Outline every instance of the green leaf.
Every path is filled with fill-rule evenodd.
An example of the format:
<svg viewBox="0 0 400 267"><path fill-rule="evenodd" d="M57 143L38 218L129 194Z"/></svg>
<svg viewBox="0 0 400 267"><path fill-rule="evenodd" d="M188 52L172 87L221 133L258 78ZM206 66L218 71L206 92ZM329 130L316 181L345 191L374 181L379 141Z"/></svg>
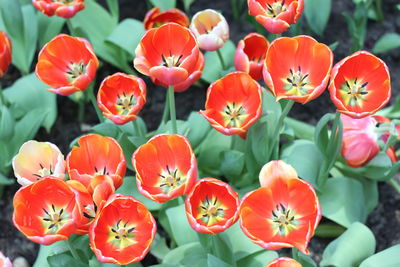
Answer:
<svg viewBox="0 0 400 267"><path fill-rule="evenodd" d="M375 266L384 267L396 267L400 266L400 257L399 259L400 251L400 244L396 244L398 245L393 246L382 251L376 254L371 256L365 260L361 263L360 267L377 267Z"/></svg>
<svg viewBox="0 0 400 267"><path fill-rule="evenodd" d="M117 22L119 21L119 9L118 0L106 0L107 4L108 7L112 16L116 23Z"/></svg>
<svg viewBox="0 0 400 267"><path fill-rule="evenodd" d="M162 237L158 234L157 233L154 240L152 243L150 253L157 258L162 260L165 256L167 254L171 251L170 250L166 243L166 239Z"/></svg>
<svg viewBox="0 0 400 267"><path fill-rule="evenodd" d="M242 172L244 167L245 160L245 156L243 152L233 150L229 151L226 151L222 152L221 173L222 171L223 176L229 179L230 178L238 178Z"/></svg>
<svg viewBox="0 0 400 267"><path fill-rule="evenodd" d="M190 8L191 4L196 0L182 0L183 2L184 8L187 14L190 10Z"/></svg>
<svg viewBox="0 0 400 267"><path fill-rule="evenodd" d="M65 242L57 242L55 243L47 246L43 245L40 246L38 255L33 265L33 267L49 267L49 264L47 260L48 257L54 255L66 252L68 251L68 248Z"/></svg>
<svg viewBox="0 0 400 267"><path fill-rule="evenodd" d="M71 255L66 252L67 253L58 254L51 256L50 255L47 259L50 266L51 267L72 267L70 266L79 267L87 267L87 265L78 260L74 259Z"/></svg>
<svg viewBox="0 0 400 267"><path fill-rule="evenodd" d="M107 39L107 41L112 43L117 46L123 49L132 57L136 56L135 55L135 50L141 39L143 34L146 33L142 22L134 19L125 19L115 28Z"/></svg>
<svg viewBox="0 0 400 267"><path fill-rule="evenodd" d="M13 133L14 133L15 121L9 109L5 105L1 105L1 102L0 104L0 139L3 140L7 140L12 137Z"/></svg>
<svg viewBox="0 0 400 267"><path fill-rule="evenodd" d="M25 62L25 66L26 70L25 73L28 73L34 56L35 55L38 37L38 24L36 15L34 7L32 5L22 6L22 11L24 23L24 39L23 43L25 54L24 52Z"/></svg>
<svg viewBox="0 0 400 267"><path fill-rule="evenodd" d="M42 123L42 124L49 132L57 117L56 94L47 91L48 86L39 80L34 73L32 73L17 80L12 86L5 89L4 94L8 100L8 101L12 103L19 112L28 113L35 109L41 110L43 114L46 114L45 118Z"/></svg>
<svg viewBox="0 0 400 267"><path fill-rule="evenodd" d="M232 266L223 261L217 257L211 254L208 254L207 257L207 266L210 267L228 267Z"/></svg>
<svg viewBox="0 0 400 267"><path fill-rule="evenodd" d="M400 35L396 33L386 33L378 39L378 40L375 44L372 50L374 54L375 53L384 53L389 51L400 47Z"/></svg>
<svg viewBox="0 0 400 267"><path fill-rule="evenodd" d="M266 264L279 257L278 253L274 251L266 250L262 250L260 251L252 254L244 258L239 260L237 263L237 267L255 267L266 266Z"/></svg>
<svg viewBox="0 0 400 267"><path fill-rule="evenodd" d="M312 126L308 124L294 119L289 117L286 117L285 119L285 123L292 128L296 136L301 139L309 140L313 140L315 127Z"/></svg>
<svg viewBox="0 0 400 267"><path fill-rule="evenodd" d="M383 181L388 180L392 177L387 177L387 175L390 171L392 167L392 162L388 155L384 152L380 152L370 161L366 165L359 169L361 174L366 177L377 181Z"/></svg>
<svg viewBox="0 0 400 267"><path fill-rule="evenodd" d="M323 258L321 262L321 266L330 266L351 267L358 266L365 259L373 254L375 250L376 241L374 236L370 229L366 226L358 222L355 222L342 235L330 243L325 250L323 254Z"/></svg>
<svg viewBox="0 0 400 267"><path fill-rule="evenodd" d="M191 112L187 120L188 126L188 132L187 137L189 140L191 144L193 149L195 149L202 143L209 132L210 132L211 128L210 124L202 115L197 112Z"/></svg>
<svg viewBox="0 0 400 267"><path fill-rule="evenodd" d="M365 204L365 198L362 185L359 181L350 178L342 177L329 178L325 185L321 190L322 193L318 196L322 207L322 214L327 218L337 223L346 227L350 227L351 224L358 221L361 222L365 222L367 215L367 210Z"/></svg>
<svg viewBox="0 0 400 267"><path fill-rule="evenodd" d="M154 7L160 7L160 10L163 11L176 7L176 0L150 0L150 1Z"/></svg>
<svg viewBox="0 0 400 267"><path fill-rule="evenodd" d="M282 160L291 165L295 168L299 176L309 182L315 187L317 186L316 180L318 177L319 172L323 161L321 152L318 148L313 142L305 140L297 140L283 150L282 155Z"/></svg>
<svg viewBox="0 0 400 267"><path fill-rule="evenodd" d="M302 267L317 267L317 265L312 258L308 255L303 254L303 253L296 249L292 249L292 258L299 262L300 263Z"/></svg>
<svg viewBox="0 0 400 267"><path fill-rule="evenodd" d="M190 243L183 245L179 246L176 248L170 251L164 258L162 262L164 264L179 264L181 267L180 263L187 257L191 254L198 255L205 257L206 257L206 254L203 248L199 242L192 242L194 243Z"/></svg>
<svg viewBox="0 0 400 267"><path fill-rule="evenodd" d="M126 195L130 195L132 196L143 203L150 211L155 211L160 209L162 205L145 197L139 192L136 185L136 181L135 177L131 176L128 176L124 177L122 186L115 192Z"/></svg>
<svg viewBox="0 0 400 267"><path fill-rule="evenodd" d="M185 211L185 205L183 204L178 206L169 208L165 211L170 225L171 225L172 237L179 247L180 246L190 243L198 241L198 238L196 233L191 227L188 221Z"/></svg>
<svg viewBox="0 0 400 267"><path fill-rule="evenodd" d="M37 12L38 24L38 43L40 48L41 48L48 42L58 34L60 33L65 23L65 19L57 16L49 17L40 12Z"/></svg>
<svg viewBox="0 0 400 267"><path fill-rule="evenodd" d="M222 66L216 51L209 51L205 53L205 64L203 72L202 79L210 83L224 76L222 72L223 72ZM233 61L234 55L236 48L233 42L229 39L220 50L227 69L228 68L233 65Z"/></svg>
<svg viewBox="0 0 400 267"><path fill-rule="evenodd" d="M10 185L14 183L15 181L14 179L10 179L5 176L1 173L0 174L0 186L6 185Z"/></svg>
<svg viewBox="0 0 400 267"><path fill-rule="evenodd" d="M19 0L1 0L1 13L3 22L7 32L10 36L13 41L16 40L16 42L23 42L24 25L22 12L21 7ZM13 50L13 59L15 54Z"/></svg>
<svg viewBox="0 0 400 267"><path fill-rule="evenodd" d="M322 35L324 31L330 16L332 3L331 0L305 0L305 4L304 2L305 8L305 16L307 20L308 24L311 29L312 30L319 35Z"/></svg>

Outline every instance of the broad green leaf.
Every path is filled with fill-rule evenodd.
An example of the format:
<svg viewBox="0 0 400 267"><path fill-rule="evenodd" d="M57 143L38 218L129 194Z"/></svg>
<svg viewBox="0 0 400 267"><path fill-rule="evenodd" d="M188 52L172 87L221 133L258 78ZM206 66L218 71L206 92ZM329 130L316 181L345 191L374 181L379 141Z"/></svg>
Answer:
<svg viewBox="0 0 400 267"><path fill-rule="evenodd" d="M179 246L187 244L198 241L198 238L195 230L193 230L188 222L185 210L185 205L182 204L178 206L169 208L166 211L166 215L167 215L172 232L172 237Z"/></svg>
<svg viewBox="0 0 400 267"><path fill-rule="evenodd" d="M190 10L190 8L191 4L196 0L182 0L183 2L184 8L187 14Z"/></svg>
<svg viewBox="0 0 400 267"><path fill-rule="evenodd" d="M23 42L25 62L25 68L26 68L24 72L27 74L29 71L34 55L35 55L38 37L38 26L37 17L35 13L35 8L31 5L27 5L22 7L22 11L24 23L24 40Z"/></svg>
<svg viewBox="0 0 400 267"><path fill-rule="evenodd" d="M4 94L8 100L10 102L14 104L16 109L24 113L28 113L35 109L41 110L43 114L46 114L45 118L42 123L42 124L49 132L57 117L56 94L52 93L47 90L48 86L39 80L34 73L33 73L17 80L12 86L5 89Z"/></svg>
<svg viewBox="0 0 400 267"><path fill-rule="evenodd" d="M210 267L228 267L233 266L228 264L219 258L211 254L208 254L207 257L207 266Z"/></svg>
<svg viewBox="0 0 400 267"><path fill-rule="evenodd" d="M176 7L176 0L150 0L151 4L156 7L156 6L160 7L160 10L163 11Z"/></svg>
<svg viewBox="0 0 400 267"><path fill-rule="evenodd" d="M304 6L305 12L305 16L307 20L309 26L313 31L319 35L322 35L324 31L330 16L332 3L331 0L305 0Z"/></svg>
<svg viewBox="0 0 400 267"><path fill-rule="evenodd" d="M244 167L245 160L245 156L243 152L232 150L230 151L226 151L222 152L221 173L227 178L238 178L242 172Z"/></svg>
<svg viewBox="0 0 400 267"><path fill-rule="evenodd" d="M33 265L33 267L50 267L50 266L47 260L48 257L54 255L63 253L69 250L65 242L57 242L55 243L47 246L43 245L40 246L38 255Z"/></svg>
<svg viewBox="0 0 400 267"><path fill-rule="evenodd" d="M216 51L209 51L205 53L205 64L203 72L202 79L210 83L224 76L222 66ZM225 63L225 67L229 69L229 67L233 65L233 61L234 55L236 48L233 42L229 40L224 45L220 50Z"/></svg>
<svg viewBox="0 0 400 267"><path fill-rule="evenodd" d="M397 48L400 48L400 34L394 33L387 33L382 36L378 40L375 44L372 50L374 54L375 53L384 53Z"/></svg>
<svg viewBox="0 0 400 267"><path fill-rule="evenodd" d="M119 21L119 5L118 0L106 0L107 4L108 7L112 16L116 23L117 22Z"/></svg>
<svg viewBox="0 0 400 267"><path fill-rule="evenodd" d="M1 173L0 174L0 187L4 185L10 185L14 183L15 181L14 179L10 179L6 177Z"/></svg>
<svg viewBox="0 0 400 267"><path fill-rule="evenodd" d="M65 19L57 16L49 17L45 15L41 12L37 12L38 24L38 40L39 48L41 48L48 42L58 34L60 33L65 23Z"/></svg>
<svg viewBox="0 0 400 267"><path fill-rule="evenodd" d="M92 128L93 131L101 135L112 137L116 139L120 133L119 127L110 121L108 119L107 121L96 125L93 127Z"/></svg>
<svg viewBox="0 0 400 267"><path fill-rule="evenodd" d="M392 177L386 177L386 176L390 171L392 167L392 163L391 160L388 155L384 152L380 152L370 161L364 166L360 169L360 174L361 174L366 177L377 181L382 181L390 179Z"/></svg>
<svg viewBox="0 0 400 267"><path fill-rule="evenodd" d="M367 215L367 209L365 205L365 198L362 184L358 181L350 178L342 177L329 178L325 185L321 190L321 194L319 196L319 200L321 204L323 216L337 223L346 227L350 227L351 224L355 222L365 222Z"/></svg>
<svg viewBox="0 0 400 267"><path fill-rule="evenodd" d="M151 211L159 210L161 206L162 205L145 197L138 191L135 177L131 176L126 176L124 178L122 186L115 192L126 195L130 195L140 201Z"/></svg>
<svg viewBox="0 0 400 267"><path fill-rule="evenodd" d="M157 258L162 260L165 256L167 254L171 251L170 250L166 243L166 238L162 237L158 234L157 233L154 240L152 243L150 253Z"/></svg>
<svg viewBox="0 0 400 267"><path fill-rule="evenodd" d="M0 103L0 139L5 140L7 140L12 137L13 133L14 133L15 121L8 107Z"/></svg>
<svg viewBox="0 0 400 267"><path fill-rule="evenodd" d="M282 153L282 160L291 165L295 168L299 176L309 182L310 182L315 188L317 184L316 180L318 176L322 163L322 155L320 151L316 145L312 142L305 140L296 140L289 146L284 149Z"/></svg>
<svg viewBox="0 0 400 267"><path fill-rule="evenodd" d="M286 117L285 119L285 123L292 128L296 136L301 139L309 140L313 140L315 127L312 126L308 124L294 119L289 117Z"/></svg>
<svg viewBox="0 0 400 267"><path fill-rule="evenodd" d="M180 265L178 266L183 266L179 264L185 259L184 258L191 254L203 255L203 257L206 257L206 254L203 248L199 242L192 242L194 243L190 243L183 245L179 246L176 248L170 251L164 258L162 262L164 264L178 264Z"/></svg>
<svg viewBox="0 0 400 267"><path fill-rule="evenodd" d="M260 251L252 254L244 258L240 259L237 263L237 267L255 267L266 266L266 264L279 257L277 252L269 250L262 250Z"/></svg>
<svg viewBox="0 0 400 267"><path fill-rule="evenodd" d="M134 19L126 19L121 22L118 25L107 38L107 41L112 43L117 46L123 49L133 58L135 55L135 50L141 39L143 34L145 33L144 27L142 22Z"/></svg>
<svg viewBox="0 0 400 267"><path fill-rule="evenodd" d="M398 245L393 246L382 251L376 254L371 256L365 260L360 264L360 267L378 267L376 266L383 267L396 267L400 266L400 244L396 244Z"/></svg>
<svg viewBox="0 0 400 267"><path fill-rule="evenodd" d="M49 266L52 267L72 267L70 266L79 267L87 267L87 265L76 259L71 255L67 252L59 254L57 254L50 256L47 258Z"/></svg>
<svg viewBox="0 0 400 267"><path fill-rule="evenodd" d="M7 32L10 36L13 41L19 42L23 42L24 25L23 16L21 8L20 1L18 0L1 0L1 13L3 22ZM13 56L15 54L13 50Z"/></svg>
<svg viewBox="0 0 400 267"><path fill-rule="evenodd" d="M296 249L294 250L292 250L292 258L299 262L302 266L303 267L317 267L317 265L312 258L308 255L303 254L303 253Z"/></svg>
<svg viewBox="0 0 400 267"><path fill-rule="evenodd" d="M191 144L193 149L196 149L204 140L207 134L210 132L211 128L210 124L202 115L197 112L191 112L187 120L187 121L189 128L187 136Z"/></svg>
<svg viewBox="0 0 400 267"><path fill-rule="evenodd" d="M321 262L321 266L330 266L351 267L358 266L365 259L374 254L375 248L376 243L375 238L371 230L366 226L359 222L355 222L342 235L330 243L326 248L323 254L323 258Z"/></svg>

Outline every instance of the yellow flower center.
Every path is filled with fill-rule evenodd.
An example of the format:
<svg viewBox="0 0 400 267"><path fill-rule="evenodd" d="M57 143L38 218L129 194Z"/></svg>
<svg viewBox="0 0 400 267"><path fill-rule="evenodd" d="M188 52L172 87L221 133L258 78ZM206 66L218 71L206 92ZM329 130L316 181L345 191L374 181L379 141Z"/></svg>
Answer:
<svg viewBox="0 0 400 267"><path fill-rule="evenodd" d="M160 179L159 180L159 186L162 190L164 193L168 193L185 183L186 179L186 178L181 171L180 171L176 168L171 170L167 164L166 169L164 169L159 175Z"/></svg>
<svg viewBox="0 0 400 267"><path fill-rule="evenodd" d="M134 225L129 224L129 220L124 223L123 224L122 219L120 219L116 224L111 227L110 228L110 236L108 241L121 248L124 248L131 245L135 242L134 238L135 234L135 227L132 226Z"/></svg>
<svg viewBox="0 0 400 267"><path fill-rule="evenodd" d="M280 14L288 10L287 9L285 6L285 0L281 1L277 1L275 0L275 2L271 4L267 3L266 11L266 15L273 18L277 17Z"/></svg>
<svg viewBox="0 0 400 267"><path fill-rule="evenodd" d="M123 115L127 115L132 108L136 103L136 99L135 99L133 94L129 95L123 93L123 95L119 95L116 97L118 97L116 105L116 107L118 114Z"/></svg>
<svg viewBox="0 0 400 267"><path fill-rule="evenodd" d="M300 222L296 219L296 215L294 212L287 208L282 204L276 206L276 208L272 213L272 217L271 219L273 223L273 227L280 236L286 235L291 231L297 228L298 223Z"/></svg>
<svg viewBox="0 0 400 267"><path fill-rule="evenodd" d="M69 221L71 220L70 215L66 212L64 208L55 207L52 203L47 210L43 208L44 213L42 217L43 223L46 229L46 232L56 233L59 229Z"/></svg>
<svg viewBox="0 0 400 267"><path fill-rule="evenodd" d="M342 85L339 90L342 98L344 102L346 105L355 106L362 106L362 101L366 98L368 93L367 88L368 82L364 82L360 81L359 82L357 78L353 80L346 80Z"/></svg>
<svg viewBox="0 0 400 267"><path fill-rule="evenodd" d="M285 78L281 80L284 82L284 88L287 92L287 94L297 96L302 96L307 95L309 91L313 89L313 88L309 79L309 74L307 73L303 73L301 68L302 67L298 66L298 70L296 71L289 69L289 75Z"/></svg>
<svg viewBox="0 0 400 267"><path fill-rule="evenodd" d="M43 177L48 176L53 174L53 172L51 164L49 168L44 167L41 163L39 163L40 169L36 172L38 173L33 173L33 175L37 177L36 180L38 180Z"/></svg>
<svg viewBox="0 0 400 267"><path fill-rule="evenodd" d="M206 196L204 201L202 201L199 208L198 213L197 219L201 219L201 220L204 224L208 226L213 225L223 220L225 215L225 210L222 204L218 199L217 197L211 197L211 199L207 196Z"/></svg>
<svg viewBox="0 0 400 267"><path fill-rule="evenodd" d="M240 127L244 122L248 115L242 105L239 104L239 105L234 102L232 103L228 103L227 105L221 113L223 117L223 121L225 122L225 127L229 126L232 127Z"/></svg>
<svg viewBox="0 0 400 267"><path fill-rule="evenodd" d="M69 81L72 82L76 80L79 76L83 75L86 71L86 65L82 62L78 63L70 63L66 74Z"/></svg>
<svg viewBox="0 0 400 267"><path fill-rule="evenodd" d="M162 63L161 61L160 65L168 67L179 67L182 62L181 61L181 60L183 56L184 55L180 55L178 56L170 54L170 55L166 57L167 56L162 55Z"/></svg>

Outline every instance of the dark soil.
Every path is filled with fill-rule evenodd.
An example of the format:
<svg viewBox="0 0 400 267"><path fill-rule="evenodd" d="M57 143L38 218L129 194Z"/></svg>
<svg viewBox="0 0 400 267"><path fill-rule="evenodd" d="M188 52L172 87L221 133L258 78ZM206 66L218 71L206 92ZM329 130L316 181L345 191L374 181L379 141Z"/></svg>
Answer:
<svg viewBox="0 0 400 267"><path fill-rule="evenodd" d="M381 183L379 187L380 199L378 207L372 212L368 218L367 224L374 233L377 240L377 252L400 242L400 196L389 184ZM35 262L38 246L25 238L12 224L12 198L19 186L15 185L5 188L4 193L0 200L0 251L12 259L22 255L31 263ZM48 141L58 145L65 155L69 152L69 143L83 133L81 124L76 121L78 106L68 98L57 96L59 111L58 119L49 134L41 129L36 139L42 141ZM344 12L352 13L354 9L353 1L345 0L333 1L332 12L324 37L313 36L318 40L329 45L339 40L341 42L334 52L336 62L343 58L351 53L351 40L344 17L340 14ZM191 7L191 15L200 10L207 8L220 9L230 25L230 37L236 43L248 33L256 30L250 24L246 23L244 18L247 11L247 6L243 9L243 13L240 21L234 21L229 0L212 1L208 0L197 0ZM369 21L365 49L371 50L376 40L385 33L392 32L400 32L400 18L395 7L399 0L385 0L384 7L385 21L381 23ZM160 87L154 86L147 77L143 77L148 87L148 101L140 115L145 121L148 128L152 130L157 127L161 117L166 90ZM294 118L314 124L326 113L335 111L334 106L331 102L327 91L322 96L306 105L296 104L290 114ZM177 119L185 119L192 110L198 111L204 107L206 86L193 86L190 90L176 95ZM120 0L121 19L131 17L142 20L148 8L147 1L137 0ZM400 48L389 53L380 56L388 65L391 71L393 95L397 97L400 87L400 77L394 74L400 73ZM310 245L313 258L320 261L323 250L330 241L329 239L314 238ZM98 73L97 89L101 78L119 71L108 64L104 64ZM11 68L3 80L4 88L10 85L20 76L15 68ZM96 115L89 103L86 108L85 121L89 126L97 123ZM303 17L303 32L307 33L306 24ZM148 258L148 262L153 260Z"/></svg>

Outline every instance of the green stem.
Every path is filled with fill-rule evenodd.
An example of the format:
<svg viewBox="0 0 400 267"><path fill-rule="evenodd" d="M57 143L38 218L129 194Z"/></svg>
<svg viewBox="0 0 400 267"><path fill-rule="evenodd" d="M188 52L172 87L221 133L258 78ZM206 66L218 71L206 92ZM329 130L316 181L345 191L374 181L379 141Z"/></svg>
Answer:
<svg viewBox="0 0 400 267"><path fill-rule="evenodd" d="M269 147L267 149L268 153L267 154L267 160L270 161L273 153L278 142L278 146L279 144L280 136L280 132L285 118L286 118L292 107L294 103L294 101L290 100L289 99L283 110L280 116L276 125L275 130L272 136L272 142L269 143ZM279 155L279 151L278 149L278 153Z"/></svg>
<svg viewBox="0 0 400 267"><path fill-rule="evenodd" d="M395 188L398 193L400 193L400 184L394 179L396 178L393 178L389 180L389 183Z"/></svg>
<svg viewBox="0 0 400 267"><path fill-rule="evenodd" d="M97 102L95 95L94 96L93 86L88 86L90 87L86 90L88 91L87 93L92 104L95 109L97 115L100 122L103 122L104 120L102 113L99 108Z"/></svg>
<svg viewBox="0 0 400 267"><path fill-rule="evenodd" d="M68 247L74 259L79 260L77 261L81 261L81 259L78 254L70 239L68 239L67 242Z"/></svg>
<svg viewBox="0 0 400 267"><path fill-rule="evenodd" d="M216 50L218 56L223 70L226 70L226 66L220 50L219 48L217 51Z"/></svg>
<svg viewBox="0 0 400 267"><path fill-rule="evenodd" d="M169 94L167 91L165 98L164 109L162 117L161 124L163 124L167 122L169 113L170 106L169 105Z"/></svg>
<svg viewBox="0 0 400 267"><path fill-rule="evenodd" d="M0 85L0 104L2 104L6 105L5 97L3 93L3 89L1 83Z"/></svg>
<svg viewBox="0 0 400 267"><path fill-rule="evenodd" d="M173 86L169 86L168 91L168 97L170 109L170 113L171 125L172 125L171 129L173 134L177 133L176 113L175 108L175 101L174 92L174 88Z"/></svg>
<svg viewBox="0 0 400 267"><path fill-rule="evenodd" d="M85 104L86 104L84 99L80 99L78 103L79 106L78 111L78 120L81 124L84 120Z"/></svg>
<svg viewBox="0 0 400 267"><path fill-rule="evenodd" d="M133 120L132 122L136 136L141 137L142 137L142 134L139 127L137 120Z"/></svg>
<svg viewBox="0 0 400 267"><path fill-rule="evenodd" d="M238 20L239 18L238 6L237 5L237 0L231 0L231 6L233 15L235 20Z"/></svg>

